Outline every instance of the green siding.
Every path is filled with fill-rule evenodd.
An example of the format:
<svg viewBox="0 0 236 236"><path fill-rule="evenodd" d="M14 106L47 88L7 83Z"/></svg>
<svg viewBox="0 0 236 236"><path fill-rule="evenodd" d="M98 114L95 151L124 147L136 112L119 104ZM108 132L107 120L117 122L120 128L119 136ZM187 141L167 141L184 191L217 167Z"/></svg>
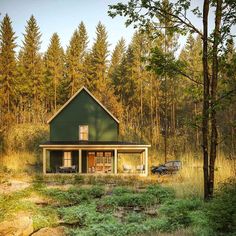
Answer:
<svg viewBox="0 0 236 236"><path fill-rule="evenodd" d="M54 151L50 151L50 169L52 172L56 172L57 169L61 166L63 166L63 151L57 150L52 150Z"/></svg>
<svg viewBox="0 0 236 236"><path fill-rule="evenodd" d="M79 152L74 150L73 152L72 150L72 165L73 165L77 166L78 169L78 167L79 162L78 164L79 161L78 160Z"/></svg>
<svg viewBox="0 0 236 236"><path fill-rule="evenodd" d="M89 141L118 141L118 124L98 103L83 89L50 123L50 141L79 141L79 125L89 125Z"/></svg>

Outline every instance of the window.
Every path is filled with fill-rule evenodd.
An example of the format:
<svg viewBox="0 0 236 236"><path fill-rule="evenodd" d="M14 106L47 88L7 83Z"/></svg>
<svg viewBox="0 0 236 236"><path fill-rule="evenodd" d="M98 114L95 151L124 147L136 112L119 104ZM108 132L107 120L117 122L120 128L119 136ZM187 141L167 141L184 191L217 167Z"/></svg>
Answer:
<svg viewBox="0 0 236 236"><path fill-rule="evenodd" d="M64 152L64 167L71 167L72 163L71 152Z"/></svg>
<svg viewBox="0 0 236 236"><path fill-rule="evenodd" d="M80 125L79 128L79 140L88 140L88 125Z"/></svg>

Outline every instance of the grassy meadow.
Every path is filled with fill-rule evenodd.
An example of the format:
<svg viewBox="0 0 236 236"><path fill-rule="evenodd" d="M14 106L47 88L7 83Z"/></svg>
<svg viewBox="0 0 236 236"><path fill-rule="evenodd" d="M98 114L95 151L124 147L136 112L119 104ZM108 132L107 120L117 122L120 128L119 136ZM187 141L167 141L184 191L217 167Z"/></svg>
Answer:
<svg viewBox="0 0 236 236"><path fill-rule="evenodd" d="M16 217L24 215L32 218L35 233L40 228L61 226L65 227L65 234L71 236L96 236L112 235L116 236L135 235L159 235L163 236L168 235L180 236L185 235L234 235L236 228L235 218L236 214L236 189L235 176L236 170L235 161L222 154L218 156L216 163L215 177L216 183L215 188L216 194L214 199L209 202L203 202L203 174L201 154L191 153L180 155L178 159L182 161L182 168L177 174L161 176L153 175L146 177L127 175L116 176L108 175L54 175L42 176L42 154L37 144L46 139L47 130L43 126L38 128L38 132L26 132L31 127L24 127L14 130L15 135L6 136L7 150L0 152L0 223L4 221L10 221ZM163 154L150 152L149 166L165 163ZM137 157L127 157L122 160L137 166ZM175 160L174 156L169 156L167 160Z"/></svg>
<svg viewBox="0 0 236 236"><path fill-rule="evenodd" d="M215 199L210 202L205 202L199 197L195 196L181 197L173 186L166 187L171 182L166 180L161 184L151 178L138 178L133 176L129 176L121 178L114 176L83 176L79 175L69 176L53 175L49 176L35 175L29 179L29 175L21 175L21 181L28 181L29 185L21 189L1 193L0 198L0 222L6 220L10 221L16 217L24 215L32 217L33 225L35 232L42 228L49 227L64 226L65 230L65 235L74 236L101 236L112 235L116 236L137 235L233 235L236 229L234 218L236 202L235 203L236 185L235 180L228 181L216 195ZM1 178L1 185L6 185L10 188L12 184L9 178L4 180Z"/></svg>

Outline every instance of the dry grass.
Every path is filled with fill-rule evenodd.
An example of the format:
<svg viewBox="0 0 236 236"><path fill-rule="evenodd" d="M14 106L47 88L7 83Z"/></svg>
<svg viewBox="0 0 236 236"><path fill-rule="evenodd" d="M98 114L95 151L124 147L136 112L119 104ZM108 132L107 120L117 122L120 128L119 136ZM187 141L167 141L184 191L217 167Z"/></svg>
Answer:
<svg viewBox="0 0 236 236"><path fill-rule="evenodd" d="M27 172L31 170L35 164L39 162L39 156L38 158L35 154L27 152L14 152L5 155L0 158L0 162L2 167L15 172L22 172L27 171Z"/></svg>
<svg viewBox="0 0 236 236"><path fill-rule="evenodd" d="M192 153L183 155L179 158L182 162L182 168L178 173L174 175L162 176L160 177L155 175L148 178L144 177L135 177L131 175L129 176L126 175L118 177L120 181L124 180L127 184L132 182L135 186L140 183L145 184L155 183L158 182L164 185L169 186L175 189L178 197L203 196L203 176L202 159L201 154L196 155L190 154ZM3 156L0 161L0 167L6 167L16 173L21 173L25 171L30 174L35 174L35 163L38 163L40 158L34 154L27 152L22 152L18 153L14 153ZM236 176L236 160L230 160L224 155L220 153L216 160L215 177L216 188L220 183L225 181L231 177ZM129 164L135 166L140 163L140 156L123 157L121 162L125 160ZM153 154L150 158L149 166L156 165L164 162L164 157L160 155L154 158ZM99 176L97 177L87 177L93 181L103 178L105 182L109 182L108 179L112 180L112 176ZM169 156L167 160L174 160L174 157Z"/></svg>
<svg viewBox="0 0 236 236"><path fill-rule="evenodd" d="M200 155L198 156L194 156L190 154L185 154L187 155L182 156L181 160L183 165L179 173L169 177L165 184L172 187L176 190L177 196L181 197L198 196L203 196L203 163ZM228 179L236 176L236 170L235 168L236 160L231 160L222 154L217 157L215 168L215 187L217 188L220 183L224 182Z"/></svg>

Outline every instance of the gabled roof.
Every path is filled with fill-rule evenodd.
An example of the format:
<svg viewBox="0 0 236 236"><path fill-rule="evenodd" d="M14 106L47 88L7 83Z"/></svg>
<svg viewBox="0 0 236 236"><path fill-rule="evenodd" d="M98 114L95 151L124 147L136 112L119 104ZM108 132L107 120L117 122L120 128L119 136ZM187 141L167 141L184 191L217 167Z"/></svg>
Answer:
<svg viewBox="0 0 236 236"><path fill-rule="evenodd" d="M118 124L119 122L119 120L104 106L101 102L97 100L94 96L87 88L83 86L84 87L82 87L65 103L51 118L47 121L48 125L56 116L60 114L60 112L72 102L77 96L80 92L84 90L85 91L102 107Z"/></svg>

